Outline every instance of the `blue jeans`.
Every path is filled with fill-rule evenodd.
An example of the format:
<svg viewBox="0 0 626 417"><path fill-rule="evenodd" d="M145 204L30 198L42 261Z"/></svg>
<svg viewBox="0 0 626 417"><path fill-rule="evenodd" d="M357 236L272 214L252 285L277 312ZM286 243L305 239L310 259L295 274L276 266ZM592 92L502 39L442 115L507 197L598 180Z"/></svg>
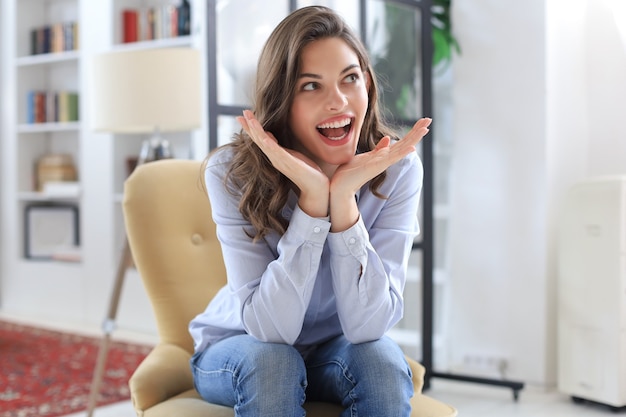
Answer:
<svg viewBox="0 0 626 417"><path fill-rule="evenodd" d="M359 344L351 344L342 335L320 345L305 358L291 345L261 342L248 335L241 335L225 339L194 355L190 361L195 387L203 398L212 403L234 407L236 417L300 417L306 415L303 406L304 400L330 402L341 405L344 409L341 417L409 417L411 410L409 401L413 394L411 371L399 346L387 336L375 341Z"/></svg>

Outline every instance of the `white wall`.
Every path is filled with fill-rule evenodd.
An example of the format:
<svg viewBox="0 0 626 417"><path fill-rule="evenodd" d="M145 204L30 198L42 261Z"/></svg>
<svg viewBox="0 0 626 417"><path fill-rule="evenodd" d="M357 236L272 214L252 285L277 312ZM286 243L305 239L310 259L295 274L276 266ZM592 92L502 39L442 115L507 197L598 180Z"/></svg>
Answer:
<svg viewBox="0 0 626 417"><path fill-rule="evenodd" d="M626 94L626 55L611 15L605 10L603 0L529 0L522 2L495 0L455 0L453 13L455 32L463 48L462 55L455 60L454 117L455 156L451 175L450 284L448 323L449 335L449 362L454 370L467 369L464 359L467 355L501 356L509 361L506 377L542 386L553 386L556 379L556 235L560 202L566 189L584 176L626 173L626 141L622 140L626 130L619 116Z"/></svg>
<svg viewBox="0 0 626 417"><path fill-rule="evenodd" d="M626 90L626 38L621 38L614 17L609 8L610 0L595 0L595 7L590 7L588 19L590 30L588 38L588 49L586 54L588 66L588 108L591 124L589 154L589 175L609 175L626 173L626 130L625 126ZM626 13L623 0L617 0L622 2L621 10ZM623 20L622 25L626 24Z"/></svg>

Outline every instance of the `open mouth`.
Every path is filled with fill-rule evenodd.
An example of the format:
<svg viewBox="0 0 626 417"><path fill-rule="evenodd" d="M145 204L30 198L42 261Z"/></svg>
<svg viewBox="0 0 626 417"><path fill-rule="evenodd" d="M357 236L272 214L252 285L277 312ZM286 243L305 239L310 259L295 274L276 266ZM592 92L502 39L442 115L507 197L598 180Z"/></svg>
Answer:
<svg viewBox="0 0 626 417"><path fill-rule="evenodd" d="M332 141L338 141L343 139L349 132L351 128L352 122L351 118L346 117L345 119L339 120L334 122L321 124L316 127L319 133L327 138Z"/></svg>

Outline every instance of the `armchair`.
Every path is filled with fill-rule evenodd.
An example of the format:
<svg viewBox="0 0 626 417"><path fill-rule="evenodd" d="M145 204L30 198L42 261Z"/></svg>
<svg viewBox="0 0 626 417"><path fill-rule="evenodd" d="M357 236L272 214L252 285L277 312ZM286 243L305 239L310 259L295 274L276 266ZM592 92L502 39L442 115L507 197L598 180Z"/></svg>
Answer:
<svg viewBox="0 0 626 417"><path fill-rule="evenodd" d="M152 305L160 341L135 371L129 382L133 405L139 417L170 417L179 415L187 417L233 417L234 409L205 402L195 391L189 364L194 345L187 329L189 321L206 307L207 303L226 282L226 275L219 244L211 218L211 206L202 185L201 163L196 161L172 160L161 160L139 166L126 181L123 208L128 239L135 262ZM424 367L407 357L412 368L415 394L411 402L413 407L412 417L453 417L457 414L455 409L422 394ZM342 408L332 404L307 402L305 406L310 417L338 417Z"/></svg>

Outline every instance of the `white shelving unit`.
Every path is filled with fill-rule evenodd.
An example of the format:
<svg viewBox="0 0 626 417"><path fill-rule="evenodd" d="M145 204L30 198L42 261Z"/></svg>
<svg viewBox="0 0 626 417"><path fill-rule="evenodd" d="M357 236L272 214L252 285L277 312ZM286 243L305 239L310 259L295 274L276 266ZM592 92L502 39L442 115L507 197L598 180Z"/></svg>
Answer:
<svg viewBox="0 0 626 417"><path fill-rule="evenodd" d="M80 49L51 53L32 54L31 31L37 28L58 23L79 22L80 0L24 0L14 1L4 0L2 4L2 73L2 144L0 165L2 169L2 216L1 220L2 242L2 308L25 314L47 316L52 312L63 318L71 316L81 309L83 299L66 294L66 288L79 288L82 284L81 279L84 266L82 262L72 263L30 260L25 257L25 210L30 205L72 204L82 211L83 201L81 196L59 198L37 191L35 164L42 155L53 153L70 154L81 178L82 148L84 126L80 120L69 123L51 122L36 124L27 124L27 95L30 90L80 92L82 85L81 65L82 53Z"/></svg>
<svg viewBox="0 0 626 417"><path fill-rule="evenodd" d="M190 47L205 50L205 1L192 0L192 33L185 36L122 44L121 11L126 8L145 9L162 5L178 5L180 0L2 0L0 48L3 69L1 82L2 104L0 163L2 183L0 232L2 245L0 309L12 314L74 323L99 325L105 316L119 255L125 236L121 207L123 183L128 173L125 161L132 156L137 156L144 136L96 133L90 128L92 82L92 60L95 55L115 50L133 50L168 47ZM29 204L71 204L78 207L81 260L77 262L29 259L24 256L24 211ZM29 90L71 90L79 93L79 122L27 124L26 96ZM34 165L39 157L52 152L71 154L76 166L80 191L74 196L52 196L36 190ZM120 308L118 326L132 330L151 332L155 329L149 304L136 271L130 271L124 287ZM78 22L78 50L31 55L31 29L70 21ZM175 156L181 158L203 158L208 151L205 120L204 126L196 132L162 135L171 142Z"/></svg>

